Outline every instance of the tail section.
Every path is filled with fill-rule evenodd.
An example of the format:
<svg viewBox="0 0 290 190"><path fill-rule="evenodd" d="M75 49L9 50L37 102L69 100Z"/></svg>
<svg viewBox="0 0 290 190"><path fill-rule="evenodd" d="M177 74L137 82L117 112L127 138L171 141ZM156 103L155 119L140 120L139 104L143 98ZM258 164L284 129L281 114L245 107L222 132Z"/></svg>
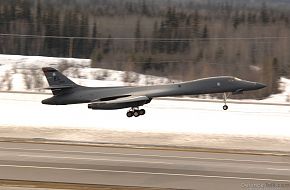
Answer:
<svg viewBox="0 0 290 190"><path fill-rule="evenodd" d="M45 89L51 89L53 94L54 95L58 95L68 93L71 88L74 88L79 86L65 76L57 70L53 68L49 67L45 67L41 69L44 73L49 84L49 87Z"/></svg>

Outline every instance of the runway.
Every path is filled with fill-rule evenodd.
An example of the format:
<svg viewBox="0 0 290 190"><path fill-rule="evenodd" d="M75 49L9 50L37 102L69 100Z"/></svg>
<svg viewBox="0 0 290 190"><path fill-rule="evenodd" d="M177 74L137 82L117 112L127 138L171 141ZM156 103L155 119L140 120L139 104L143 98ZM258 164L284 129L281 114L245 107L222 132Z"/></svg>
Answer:
<svg viewBox="0 0 290 190"><path fill-rule="evenodd" d="M182 189L226 189L248 189L256 186L261 187L282 187L286 189L290 189L290 159L289 155L267 155L238 153L191 151L180 150L139 148L113 147L88 146L52 144L30 143L0 142L0 179L69 183L114 185Z"/></svg>

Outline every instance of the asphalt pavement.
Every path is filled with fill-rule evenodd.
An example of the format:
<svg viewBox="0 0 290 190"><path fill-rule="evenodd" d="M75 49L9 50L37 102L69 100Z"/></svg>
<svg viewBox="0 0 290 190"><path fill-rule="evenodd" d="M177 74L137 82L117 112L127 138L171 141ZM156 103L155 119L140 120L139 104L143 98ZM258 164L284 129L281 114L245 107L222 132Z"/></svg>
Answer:
<svg viewBox="0 0 290 190"><path fill-rule="evenodd" d="M132 148L124 146L90 146L67 144L28 143L10 142L0 142L0 179L7 180L16 180L49 182L68 183L113 185L181 189L252 189L290 189L290 158L288 154L281 155L256 153L223 152L222 150L218 152L202 151L195 151L161 148L150 148L138 147Z"/></svg>

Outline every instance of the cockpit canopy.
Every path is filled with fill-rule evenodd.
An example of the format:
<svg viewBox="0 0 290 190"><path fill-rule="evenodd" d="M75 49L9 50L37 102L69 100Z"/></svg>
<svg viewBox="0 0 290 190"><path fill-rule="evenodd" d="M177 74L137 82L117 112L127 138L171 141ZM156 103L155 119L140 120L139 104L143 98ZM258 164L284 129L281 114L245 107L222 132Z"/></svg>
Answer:
<svg viewBox="0 0 290 190"><path fill-rule="evenodd" d="M240 81L242 80L236 77L231 77L228 79L229 82Z"/></svg>

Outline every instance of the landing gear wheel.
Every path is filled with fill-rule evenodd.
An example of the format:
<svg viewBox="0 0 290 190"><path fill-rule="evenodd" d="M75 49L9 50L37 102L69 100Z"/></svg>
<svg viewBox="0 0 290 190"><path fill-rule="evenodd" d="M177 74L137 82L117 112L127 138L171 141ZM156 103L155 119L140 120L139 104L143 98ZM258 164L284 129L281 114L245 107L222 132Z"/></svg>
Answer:
<svg viewBox="0 0 290 190"><path fill-rule="evenodd" d="M228 108L227 104L226 106L225 104L223 107L223 110L227 110Z"/></svg>
<svg viewBox="0 0 290 190"><path fill-rule="evenodd" d="M145 114L145 110L144 109L140 109L139 111L139 107L133 107L127 112L126 116L127 114L127 117L133 117L131 116L137 117Z"/></svg>
<svg viewBox="0 0 290 190"><path fill-rule="evenodd" d="M141 114L139 114L139 110L134 110L133 114L136 118L137 117Z"/></svg>
<svg viewBox="0 0 290 190"><path fill-rule="evenodd" d="M223 93L224 104L226 105L223 106L223 110L227 110L228 108L228 106L226 104L227 99L229 96L229 94L225 93Z"/></svg>
<svg viewBox="0 0 290 190"><path fill-rule="evenodd" d="M133 112L131 111L129 111L126 113L127 117L132 117L133 116Z"/></svg>
<svg viewBox="0 0 290 190"><path fill-rule="evenodd" d="M144 109L140 109L142 110L139 110L139 115L144 115L145 114L145 110Z"/></svg>

